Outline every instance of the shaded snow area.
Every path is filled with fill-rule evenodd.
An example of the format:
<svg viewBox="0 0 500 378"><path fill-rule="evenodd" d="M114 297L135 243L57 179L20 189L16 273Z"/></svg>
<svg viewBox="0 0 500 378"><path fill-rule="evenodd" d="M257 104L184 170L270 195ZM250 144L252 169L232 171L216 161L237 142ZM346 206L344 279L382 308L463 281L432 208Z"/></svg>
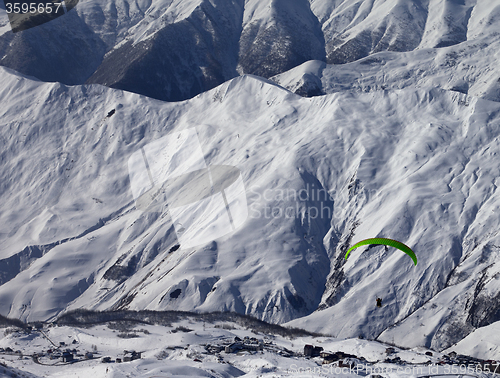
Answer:
<svg viewBox="0 0 500 378"><path fill-rule="evenodd" d="M242 74L253 74L268 78L288 71L305 62L319 60L335 66L353 62L374 55L380 56L376 60L394 60L395 53L414 52L406 59L413 60L421 51L452 48L461 61L464 43L498 38L498 23L500 19L500 0L397 0L119 0L80 0L75 8L65 16L22 33L12 33L4 8L0 6L0 65L43 80L70 84L97 83L168 101L183 101ZM494 58L490 73L482 72L479 80L474 68L461 67L455 78L458 82L448 84L462 88L486 81L498 97L498 73ZM396 64L400 74L408 73L420 78L430 67L418 65L414 69L401 67L405 57L384 67L391 72ZM304 95L320 94L310 82L297 93ZM358 86L389 85L379 81L373 83L362 79ZM348 67L347 71L334 69L334 76L352 74ZM335 85L347 85L342 78L335 78ZM434 63L438 66L444 58L437 57ZM377 55L383 52L392 52L386 57ZM324 92L328 93L328 86L325 82ZM499 48L493 48L493 56Z"/></svg>
<svg viewBox="0 0 500 378"><path fill-rule="evenodd" d="M200 316L188 315L169 317L165 315L155 317L162 325L145 322L118 320L100 323L63 325L49 324L40 324L30 330L23 330L11 327L0 329L0 377L96 377L147 377L151 378L176 377L341 377L428 377L445 375L451 377L496 377L489 370L494 371L498 366L497 362L470 358L452 351L446 354L438 353L424 348L402 349L378 342L359 339L339 339L318 335L305 335L296 330L283 329L276 334L270 333L266 326L249 319L234 321L215 317L203 321Z"/></svg>

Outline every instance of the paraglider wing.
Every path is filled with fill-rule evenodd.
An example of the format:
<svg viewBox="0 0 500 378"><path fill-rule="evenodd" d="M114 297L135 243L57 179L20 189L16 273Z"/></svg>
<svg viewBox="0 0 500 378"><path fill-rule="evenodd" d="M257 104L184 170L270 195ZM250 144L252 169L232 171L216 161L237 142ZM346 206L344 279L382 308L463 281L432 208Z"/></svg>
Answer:
<svg viewBox="0 0 500 378"><path fill-rule="evenodd" d="M354 249L364 245L376 244L381 245L385 245L393 247L398 249L404 252L409 255L412 259L415 265L417 265L417 258L415 254L409 247L402 243L398 241L392 239L380 238L372 238L364 240L359 242L350 248L345 255L346 260L350 252Z"/></svg>

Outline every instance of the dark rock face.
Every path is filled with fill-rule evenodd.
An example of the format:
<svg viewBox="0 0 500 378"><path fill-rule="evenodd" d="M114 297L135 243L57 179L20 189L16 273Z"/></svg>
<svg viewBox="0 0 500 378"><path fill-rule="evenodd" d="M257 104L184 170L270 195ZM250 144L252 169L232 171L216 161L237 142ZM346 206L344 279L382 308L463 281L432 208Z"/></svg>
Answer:
<svg viewBox="0 0 500 378"><path fill-rule="evenodd" d="M179 101L187 99L212 88L236 76L237 49L239 32L239 25L223 22L231 17L240 18L236 8L227 9L228 15L206 2L196 9L188 19L164 27L148 40L134 44L129 42L110 52L96 71L86 82L90 84L96 83L141 94L166 101Z"/></svg>
<svg viewBox="0 0 500 378"><path fill-rule="evenodd" d="M326 60L324 38L319 21L311 11L307 0L296 1L292 6L285 0L277 0L272 3L274 14L275 12L274 23L265 26L261 26L262 20L255 20L245 27L241 35L239 65L244 73L262 76L267 78L288 70L310 60Z"/></svg>
<svg viewBox="0 0 500 378"><path fill-rule="evenodd" d="M113 280L119 283L123 282L135 273L138 259L136 255L129 260L126 266L123 266L118 263L116 263L107 270L103 276L103 278L109 280Z"/></svg>
<svg viewBox="0 0 500 378"><path fill-rule="evenodd" d="M492 297L485 294L483 294L475 298L470 309L469 314L468 321L473 327L478 328L486 326L496 322L500 320L500 293Z"/></svg>
<svg viewBox="0 0 500 378"><path fill-rule="evenodd" d="M170 298L175 299L177 299L181 293L183 291L180 289L176 289L170 293Z"/></svg>
<svg viewBox="0 0 500 378"><path fill-rule="evenodd" d="M369 55L371 48L371 37L370 32L366 31L361 33L354 39L344 42L340 39L333 40L328 46L327 63L332 64L341 64L355 61Z"/></svg>
<svg viewBox="0 0 500 378"><path fill-rule="evenodd" d="M323 95L324 93L322 89L322 84L320 79L316 76L308 74L303 76L303 83L293 92L299 95L305 97L311 97Z"/></svg>

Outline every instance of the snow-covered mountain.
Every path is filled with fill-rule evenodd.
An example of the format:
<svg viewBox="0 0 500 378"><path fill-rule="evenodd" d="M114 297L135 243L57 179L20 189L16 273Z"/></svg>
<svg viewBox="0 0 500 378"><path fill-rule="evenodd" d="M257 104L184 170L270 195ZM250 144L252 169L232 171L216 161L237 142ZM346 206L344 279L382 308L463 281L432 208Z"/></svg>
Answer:
<svg viewBox="0 0 500 378"><path fill-rule="evenodd" d="M425 346L441 350L480 338L500 320L500 269L497 263L500 201L497 194L500 146L500 73L497 65L500 38L497 30L500 1L305 1L235 1L201 0L121 1L83 0L68 14L42 26L12 34L5 12L0 13L0 162L0 314L27 320L46 320L72 309L132 309L204 311L234 311L343 338L363 336L407 347ZM194 160L200 151L206 166L236 166L246 189L248 219L238 230L194 248L183 248L178 239L180 227L170 211L144 212L134 198L129 171L131 156L145 156L152 143L195 129L200 148L182 158ZM398 239L413 247L419 262L415 268L406 254L382 247L360 248L345 262L344 253L355 241L376 236ZM188 163L172 157L170 170L183 170ZM376 297L383 297L383 308L375 308ZM186 100L174 104L157 100ZM247 217L246 211L232 216Z"/></svg>
<svg viewBox="0 0 500 378"><path fill-rule="evenodd" d="M98 85L70 87L34 81L2 68L1 157L1 243L2 247L0 301L2 314L27 320L48 319L68 309L163 309L241 312L274 322L284 322L341 337L377 338L405 346L424 345L443 350L475 329L498 321L497 253L500 200L496 192L499 170L496 157L500 150L500 104L455 92L436 89L411 89L357 93L345 92L305 99L258 77L243 76L183 103L166 103ZM195 126L208 165L232 165L240 169L247 192L249 218L241 229L198 248L180 249L169 213L145 213L135 208L126 163L132 154L161 137ZM415 268L406 254L378 247L355 251L346 263L343 256L350 243L372 236L390 237L410 244L420 260ZM383 297L384 306L378 310L373 302L377 296Z"/></svg>
<svg viewBox="0 0 500 378"><path fill-rule="evenodd" d="M495 34L500 14L500 1L454 0L285 0L150 0L82 0L75 9L65 16L33 29L14 34L10 30L6 13L0 10L0 64L45 81L56 81L68 84L96 83L170 101L183 100L197 95L241 74L253 74L269 78L287 71L307 61L318 60L331 64L349 63L379 52L420 52L428 49L455 45Z"/></svg>

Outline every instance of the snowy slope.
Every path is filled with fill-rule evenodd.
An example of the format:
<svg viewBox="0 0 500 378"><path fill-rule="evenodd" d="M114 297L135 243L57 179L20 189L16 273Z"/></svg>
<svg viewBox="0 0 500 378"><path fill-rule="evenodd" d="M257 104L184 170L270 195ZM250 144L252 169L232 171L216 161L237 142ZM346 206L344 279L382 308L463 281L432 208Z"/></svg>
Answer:
<svg viewBox="0 0 500 378"><path fill-rule="evenodd" d="M6 123L4 139L9 146L4 153L6 165L2 170L3 194L12 193L12 199L3 201L2 223L11 225L2 236L5 241L3 251L5 272L3 310L24 318L45 318L56 313L70 302L80 297L72 306L118 307L125 296L136 295L133 306L141 308L179 308L222 309L250 312L258 311L266 319L289 320L297 313L306 314L314 310L319 302L328 270L328 261L320 238L311 241L300 237L310 225L298 224L295 219L288 220L280 240L256 239L248 230L255 228L257 233L266 228L261 219L253 219L235 244L230 243L223 247L215 243L197 251L191 250L168 254L177 243L169 218L164 215L143 213L135 210L128 177L127 158L141 146L165 134L174 127L200 124L191 117L200 117L215 129L206 129L206 153L212 163L233 161L236 166L248 166L244 175L253 175L266 186L274 177L274 167L267 165L254 169L250 157L256 158L256 150L245 147L254 134L239 138L236 131L255 122L237 110L238 104L217 102L214 92L193 103L165 104L118 91L107 91L102 87L63 87L58 84L40 84L6 74L16 89L12 108L1 117ZM233 90L257 94L264 86L269 102L296 96L247 76ZM41 98L33 101L36 114L45 113L35 125L28 119L19 119L18 108L30 97L41 93ZM15 168L18 164L8 156L12 154L26 157L37 155L33 176ZM274 160L274 142L265 135L262 142L267 159ZM110 269L115 264L127 267L124 278L138 272L125 282ZM263 261L269 240L276 251L273 264ZM292 275L298 287L300 282L310 280L311 286L298 288L304 292L300 296L289 282ZM226 114L222 122L217 120L224 106L232 107L236 112ZM173 302L167 294L178 289L182 289L183 295ZM211 122L202 109L218 107ZM104 117L112 107L118 112L109 121ZM292 185L299 186L302 181L298 172ZM322 223L318 228L325 234L328 227ZM26 185L32 187L28 194L20 189ZM228 141L232 141L239 150L236 154ZM274 227L267 227L267 234L274 235ZM267 103L257 97L258 108ZM217 281L217 292L209 293ZM19 146L18 136L23 138L23 147ZM311 273L317 270L323 273L318 277ZM32 250L24 249L29 245L37 245ZM35 260L27 271L31 257ZM17 270L21 274L11 281ZM254 257L247 249L258 252ZM21 295L19 284L26 289ZM276 111L281 114L281 108L275 105ZM281 158L274 163L281 166ZM285 298L290 298L295 308Z"/></svg>
<svg viewBox="0 0 500 378"><path fill-rule="evenodd" d="M487 36L464 42L457 45L438 49L422 49L406 53L392 52L380 52L355 62L339 65L327 65L322 62L313 61L305 63L293 69L270 78L295 93L303 95L313 95L346 91L366 92L407 88L440 88L454 91L494 101L500 101L500 71L497 64L499 47L499 36Z"/></svg>
<svg viewBox="0 0 500 378"><path fill-rule="evenodd" d="M498 358L499 351L498 328L500 324L497 322L488 326L482 327L476 330L456 344L443 352L448 352L452 350L457 352L475 357L479 357L493 360Z"/></svg>
<svg viewBox="0 0 500 378"><path fill-rule="evenodd" d="M1 109L1 206L0 313L27 320L48 319L68 309L165 309L211 311L238 311L280 324L295 319L291 324L341 337L377 338L405 346L426 346L441 349L461 340L471 331L498 321L497 248L499 199L496 192L499 170L496 158L500 148L499 104L451 91L414 89L365 93L338 93L310 99L300 97L258 77L242 76L184 103L166 103L96 85L71 87L34 81L2 68ZM169 213L144 213L135 208L127 168L128 158L142 147L166 135L195 126L208 165L229 164L240 169L247 192L249 218L241 229L200 247L180 250ZM358 249L346 263L343 256L349 244L376 235L402 240L414 249L420 262L415 268L406 254L380 247ZM373 306L376 296L384 297L383 309Z"/></svg>

